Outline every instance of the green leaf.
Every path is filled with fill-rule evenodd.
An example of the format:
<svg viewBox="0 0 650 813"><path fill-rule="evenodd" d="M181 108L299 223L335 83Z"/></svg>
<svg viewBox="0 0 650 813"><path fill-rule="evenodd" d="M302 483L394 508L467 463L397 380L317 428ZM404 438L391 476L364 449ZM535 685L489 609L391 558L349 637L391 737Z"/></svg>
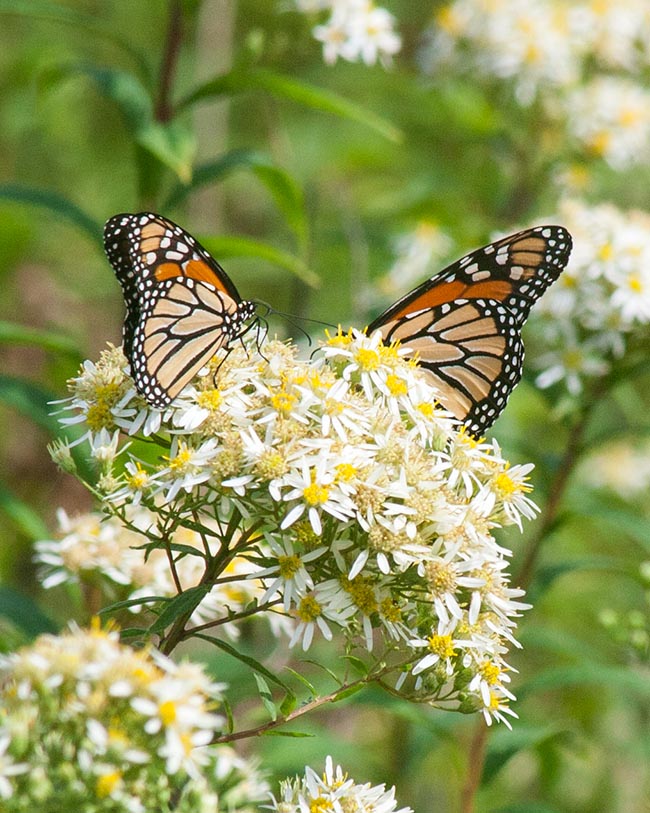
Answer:
<svg viewBox="0 0 650 813"><path fill-rule="evenodd" d="M21 500L6 487L0 484L0 509L9 519L14 527L22 534L32 541L44 540L50 538L49 530L37 512L30 506Z"/></svg>
<svg viewBox="0 0 650 813"><path fill-rule="evenodd" d="M297 706L297 697L292 693L286 694L283 700L280 705L280 709L281 715L285 717L291 713Z"/></svg>
<svg viewBox="0 0 650 813"><path fill-rule="evenodd" d="M119 610L141 605L155 603L167 603L172 600L168 596L148 596L142 597L128 599L113 603L99 610L98 612L99 616L111 614ZM143 631L148 634L151 630L147 629Z"/></svg>
<svg viewBox="0 0 650 813"><path fill-rule="evenodd" d="M336 703L341 701L356 694L366 688L364 683L358 685L352 686L345 689L338 693L332 702Z"/></svg>
<svg viewBox="0 0 650 813"><path fill-rule="evenodd" d="M182 122L174 121L165 124L155 121L150 121L138 128L135 133L137 143L152 154L163 164L173 171L183 183L188 184L192 177L192 166L196 151L196 141L192 132Z"/></svg>
<svg viewBox="0 0 650 813"><path fill-rule="evenodd" d="M540 568L537 572L528 594L528 598L534 602L546 591L552 586L557 579L572 572L601 571L608 573L627 573L629 569L624 566L620 559L603 556L590 556L563 562L554 563Z"/></svg>
<svg viewBox="0 0 650 813"><path fill-rule="evenodd" d="M48 351L60 353L67 356L80 363L82 361L82 357L75 342L69 337L47 331L38 330L6 321L0 321L0 343L36 346Z"/></svg>
<svg viewBox="0 0 650 813"><path fill-rule="evenodd" d="M343 659L347 661L359 675L364 676L364 677L368 675L368 667L366 663L361 659L352 655L348 654L343 656Z"/></svg>
<svg viewBox="0 0 650 813"><path fill-rule="evenodd" d="M97 15L85 14L69 7L45 0L0 0L0 14L9 14L28 17L73 26L77 31L85 30L112 43L129 56L137 67L140 74L146 81L150 81L151 75L148 63L140 52L134 48L129 41L115 33L113 25L103 22Z"/></svg>
<svg viewBox="0 0 650 813"><path fill-rule="evenodd" d="M240 149L228 152L215 161L196 167L190 184L176 186L166 202L164 208L173 208L181 202L193 191L226 177L238 169L248 169L263 183L301 242L305 240L307 230L302 190L289 173L276 166L268 157L253 151Z"/></svg>
<svg viewBox="0 0 650 813"><path fill-rule="evenodd" d="M148 630L152 633L163 633L165 629L177 619L183 615L192 613L211 589L211 585L201 584L184 591L169 601L160 615Z"/></svg>
<svg viewBox="0 0 650 813"><path fill-rule="evenodd" d="M508 730L504 731L497 730L489 739L482 778L482 785L490 782L501 768L514 756L519 752L530 749L546 741L556 738L566 733L555 725L545 726L528 726L519 723L512 731Z"/></svg>
<svg viewBox="0 0 650 813"><path fill-rule="evenodd" d="M32 599L8 587L0 587L0 614L11 621L13 625L19 629L31 639L42 633L56 633L58 629L54 622L46 615L42 611Z"/></svg>
<svg viewBox="0 0 650 813"><path fill-rule="evenodd" d="M211 254L219 259L237 256L249 256L264 260L292 273L312 288L318 288L320 284L319 276L301 260L294 255L276 248L266 243L243 237L223 237L203 237L199 240Z"/></svg>
<svg viewBox="0 0 650 813"><path fill-rule="evenodd" d="M198 633L195 637L201 638L207 641L221 649L225 652L248 666L256 673L263 676L283 689L287 695L295 696L291 689L281 680L264 666L253 658L240 652L225 641L209 636Z"/></svg>
<svg viewBox="0 0 650 813"><path fill-rule="evenodd" d="M77 65L69 68L69 72L78 72L87 75L95 84L102 95L114 102L122 112L136 144L174 172L182 183L188 184L192 176L192 165L196 151L196 142L192 131L180 121L162 122L154 120L154 108L153 101L148 91L136 77L128 72L116 69L106 69L85 65Z"/></svg>
<svg viewBox="0 0 650 813"><path fill-rule="evenodd" d="M304 732L296 732L290 731L273 729L268 731L262 732L262 736L273 736L295 738L310 738L316 736L315 734Z"/></svg>
<svg viewBox="0 0 650 813"><path fill-rule="evenodd" d="M277 709L273 701L271 692L267 683L259 674L255 673L254 677L257 684L259 693L263 703L270 715L273 721L277 720Z"/></svg>
<svg viewBox="0 0 650 813"><path fill-rule="evenodd" d="M101 245L102 226L79 207L63 196L55 192L14 184L0 184L0 198L47 209L62 219L67 220L84 232L97 244Z"/></svg>
<svg viewBox="0 0 650 813"><path fill-rule="evenodd" d="M317 694L317 690L310 681L299 673L290 667L286 666L283 668L291 674L310 691L311 695L315 697Z"/></svg>
<svg viewBox="0 0 650 813"><path fill-rule="evenodd" d="M392 123L363 107L347 100L337 94L287 76L262 69L235 70L229 73L221 75L199 87L178 104L178 109L195 104L200 101L224 95L254 91L263 91L275 96L289 100L306 107L348 119L364 125L397 144L403 140L403 134Z"/></svg>

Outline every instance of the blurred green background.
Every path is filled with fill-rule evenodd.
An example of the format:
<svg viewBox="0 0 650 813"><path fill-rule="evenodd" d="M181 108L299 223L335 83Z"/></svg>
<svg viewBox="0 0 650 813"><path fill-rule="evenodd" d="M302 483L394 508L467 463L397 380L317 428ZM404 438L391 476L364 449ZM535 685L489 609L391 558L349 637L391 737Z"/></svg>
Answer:
<svg viewBox="0 0 650 813"><path fill-rule="evenodd" d="M388 3L404 42L392 69L342 62L327 67L310 32L313 21L280 0L208 0L191 2L70 0L66 3L0 0L0 460L0 605L4 650L74 615L74 603L63 591L39 592L31 557L31 544L52 534L57 506L74 513L91 509L92 498L50 462L45 446L59 432L48 401L66 396L65 381L109 342L121 342L122 295L101 248L101 225L117 211L158 210L197 235L222 262L242 294L298 316L361 327L392 301L378 283L395 261L395 240L423 220L437 225L451 238L444 263L504 232L552 217L560 194L553 173L577 160L559 125L545 118L536 103L523 108L499 85L448 72L425 76L418 67L425 34L440 3L406 0ZM650 550L650 504L646 487L630 501L587 485L580 468L582 457L614 438L640 444L650 429L647 334L637 338L637 363L610 377L583 427L586 402L557 413L558 391L537 391L529 370L493 431L512 463L535 462L533 482L543 518L499 536L514 552L513 573L521 573L528 555L526 580L533 606L519 629L524 649L512 656L518 721L512 733L502 727L483 738L482 721L397 702L377 689L301 721L300 730L318 734L309 740L270 738L246 744L277 777L321 764L329 752L357 779L395 784L399 801L421 813L472 809L461 800L477 770L483 777L475 802L477 811L630 811L650 809L650 676L647 659L647 590L638 569ZM646 164L620 172L599 161L588 162L590 199L650 209L650 172ZM233 662L218 661L219 679L236 681ZM296 331L279 318L271 326L283 336ZM601 623L602 611L612 608L610 627Z"/></svg>

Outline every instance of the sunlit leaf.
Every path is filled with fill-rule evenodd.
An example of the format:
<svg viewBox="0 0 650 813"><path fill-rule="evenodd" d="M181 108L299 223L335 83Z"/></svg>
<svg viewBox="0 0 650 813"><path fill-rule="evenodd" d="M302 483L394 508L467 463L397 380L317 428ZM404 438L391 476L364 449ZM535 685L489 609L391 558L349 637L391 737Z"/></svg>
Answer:
<svg viewBox="0 0 650 813"><path fill-rule="evenodd" d="M135 134L136 141L153 155L163 164L173 171L183 183L189 183L192 176L192 165L196 152L196 141L192 132L183 123L174 121L165 124L155 121L149 121L138 128Z"/></svg>
<svg viewBox="0 0 650 813"><path fill-rule="evenodd" d="M200 241L211 254L220 260L224 258L243 256L253 257L266 261L292 273L306 284L313 288L319 288L320 280L316 273L301 260L294 255L276 248L266 243L249 238L220 236L218 237L201 237Z"/></svg>
<svg viewBox="0 0 650 813"><path fill-rule="evenodd" d="M179 108L195 104L196 102L225 95L253 91L263 91L275 96L287 99L306 107L355 121L372 129L391 141L398 142L402 141L402 132L391 123L371 111L332 92L284 75L261 69L237 70L221 75L197 88L179 104Z"/></svg>

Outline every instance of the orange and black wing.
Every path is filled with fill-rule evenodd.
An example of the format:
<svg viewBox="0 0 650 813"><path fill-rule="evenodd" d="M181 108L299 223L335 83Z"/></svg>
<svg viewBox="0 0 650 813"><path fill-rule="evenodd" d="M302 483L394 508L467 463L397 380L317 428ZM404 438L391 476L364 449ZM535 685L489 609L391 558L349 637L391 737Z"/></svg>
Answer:
<svg viewBox="0 0 650 813"><path fill-rule="evenodd" d="M380 330L384 342L398 341L415 355L439 394L439 401L474 433L479 434L492 425L503 409L511 392L521 378L524 354L521 330L532 306L558 277L568 261L572 243L569 233L560 226L542 226L517 233L470 253L406 295L370 324L369 333Z"/></svg>
<svg viewBox="0 0 650 813"><path fill-rule="evenodd" d="M252 303L242 301L233 283L215 259L185 230L157 213L118 214L107 221L104 231L105 250L123 290L126 307L123 335L124 352L129 360L136 388L152 406L165 407L217 351L241 334L245 321L255 315Z"/></svg>

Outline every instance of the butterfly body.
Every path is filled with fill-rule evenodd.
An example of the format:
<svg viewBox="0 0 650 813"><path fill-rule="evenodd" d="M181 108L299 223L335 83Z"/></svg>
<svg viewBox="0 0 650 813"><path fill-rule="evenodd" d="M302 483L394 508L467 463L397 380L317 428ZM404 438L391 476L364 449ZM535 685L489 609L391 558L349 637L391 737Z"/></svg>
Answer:
<svg viewBox="0 0 650 813"><path fill-rule="evenodd" d="M123 348L130 365L136 388L153 407L166 407L193 377L214 355L219 348L226 347L244 332L247 321L255 316L255 304L241 299L236 288L223 269L199 243L183 229L160 215L150 213L128 214L117 214L107 221L104 231L105 250L122 288L126 306L123 334Z"/></svg>
<svg viewBox="0 0 650 813"><path fill-rule="evenodd" d="M439 394L439 401L474 434L480 434L494 422L503 409L511 392L521 378L524 353L521 330L533 304L558 277L568 261L572 243L569 233L560 226L540 226L517 233L470 253L404 296L370 324L368 333L380 330L384 343L397 341L414 356Z"/></svg>

